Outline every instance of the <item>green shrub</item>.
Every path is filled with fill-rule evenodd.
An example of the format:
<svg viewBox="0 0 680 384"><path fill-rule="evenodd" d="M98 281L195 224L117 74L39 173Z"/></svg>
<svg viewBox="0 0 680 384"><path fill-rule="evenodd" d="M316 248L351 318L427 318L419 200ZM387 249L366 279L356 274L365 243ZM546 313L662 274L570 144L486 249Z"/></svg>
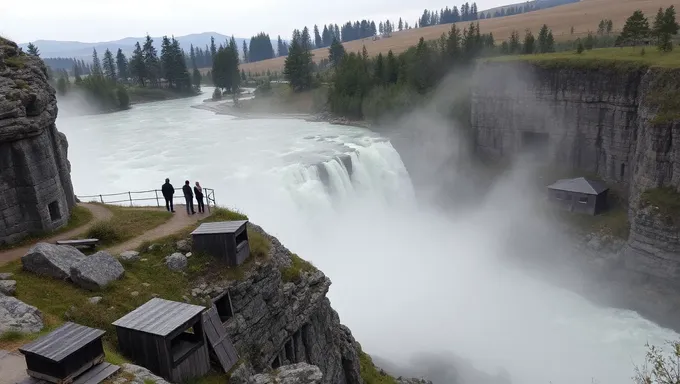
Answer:
<svg viewBox="0 0 680 384"><path fill-rule="evenodd" d="M107 245L114 244L122 241L126 237L120 228L115 225L112 220L105 220L96 223L88 230L86 236L89 238L94 238L99 239L100 244Z"/></svg>
<svg viewBox="0 0 680 384"><path fill-rule="evenodd" d="M20 332L16 331L7 331L1 334L0 335L0 342L12 342L21 340L24 338L24 334Z"/></svg>
<svg viewBox="0 0 680 384"><path fill-rule="evenodd" d="M663 187L647 190L642 193L640 200L642 206L653 206L658 208L658 213L664 217L669 225L680 226L680 193L672 187Z"/></svg>
<svg viewBox="0 0 680 384"><path fill-rule="evenodd" d="M121 110L128 109L130 105L130 99L129 95L127 91L123 86L119 85L116 90L116 94L118 99L119 107Z"/></svg>
<svg viewBox="0 0 680 384"><path fill-rule="evenodd" d="M15 56L11 57L8 57L4 59L5 64L10 67L21 69L25 67L25 61L24 57L20 56Z"/></svg>
<svg viewBox="0 0 680 384"><path fill-rule="evenodd" d="M296 283L300 281L303 273L316 271L316 268L312 264L301 258L298 255L294 254L290 257L292 261L290 266L282 269L281 272L282 276L282 280L287 283L290 282Z"/></svg>

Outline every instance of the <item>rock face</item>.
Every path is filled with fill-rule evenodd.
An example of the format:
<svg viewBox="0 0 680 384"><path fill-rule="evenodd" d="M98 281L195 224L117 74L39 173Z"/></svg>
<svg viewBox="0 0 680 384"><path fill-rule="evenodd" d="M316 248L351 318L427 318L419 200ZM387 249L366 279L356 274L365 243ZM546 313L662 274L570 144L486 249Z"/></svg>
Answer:
<svg viewBox="0 0 680 384"><path fill-rule="evenodd" d="M72 267L70 277L74 283L82 288L94 291L104 288L110 283L121 278L124 273L124 269L121 263L111 255L104 251L100 251L86 258L81 262Z"/></svg>
<svg viewBox="0 0 680 384"><path fill-rule="evenodd" d="M277 370L271 373L264 373L251 376L248 382L250 384L320 384L323 376L321 371L318 367L304 363L299 363L278 368Z"/></svg>
<svg viewBox="0 0 680 384"><path fill-rule="evenodd" d="M48 276L59 279L66 279L70 277L71 269L85 259L85 255L73 247L56 245L45 243L38 243L29 249L29 251L21 258L23 269L41 275Z"/></svg>
<svg viewBox="0 0 680 384"><path fill-rule="evenodd" d="M16 44L0 38L0 197L0 244L11 244L32 233L53 230L67 224L75 199L70 174L70 165L67 159L68 144L65 136L56 129L57 105L54 89L48 84L46 67L39 58L20 53Z"/></svg>
<svg viewBox="0 0 680 384"><path fill-rule="evenodd" d="M38 309L32 306L28 305L13 297L0 295L0 334L9 331L16 331L24 333L28 333L39 332L43 327L42 315Z"/></svg>
<svg viewBox="0 0 680 384"><path fill-rule="evenodd" d="M538 64L496 62L478 65L473 82L471 119L475 137L475 149L482 156L494 159L510 159L527 150L542 150L543 159L563 169L576 170L583 174L595 174L607 182L614 192L627 200L629 209L630 237L627 245L617 257L598 260L599 264L607 266L608 277L637 287L627 293L633 308L659 321L680 316L680 310L668 308L680 305L680 300L675 300L680 294L680 226L667 222L663 208L650 206L640 199L644 191L655 188L667 187L680 190L680 112L670 101L680 98L680 70L645 67L625 64L595 68L564 63ZM591 248L598 248L597 241L591 239ZM680 330L680 321L675 320L673 326Z"/></svg>

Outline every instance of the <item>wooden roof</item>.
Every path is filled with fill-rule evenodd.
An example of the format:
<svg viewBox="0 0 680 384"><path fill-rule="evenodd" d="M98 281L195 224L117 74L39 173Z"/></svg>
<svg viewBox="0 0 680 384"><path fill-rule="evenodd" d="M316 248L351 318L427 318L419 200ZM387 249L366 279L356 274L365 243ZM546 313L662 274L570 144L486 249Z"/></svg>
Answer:
<svg viewBox="0 0 680 384"><path fill-rule="evenodd" d="M56 330L20 348L19 351L24 354L28 353L38 355L55 362L59 362L84 346L102 336L105 331L77 324L71 322L67 322Z"/></svg>
<svg viewBox="0 0 680 384"><path fill-rule="evenodd" d="M194 235L210 234L227 233L235 233L240 228L248 222L246 219L241 221L229 221L217 222L203 223L196 229L190 234Z"/></svg>
<svg viewBox="0 0 680 384"><path fill-rule="evenodd" d="M205 307L185 303L166 300L158 298L153 298L146 303L112 323L115 326L161 336L167 336L183 324L191 319L205 310Z"/></svg>
<svg viewBox="0 0 680 384"><path fill-rule="evenodd" d="M571 179L561 179L546 188L557 190L587 194L594 195L598 195L608 189L603 183L593 180L589 180L582 177Z"/></svg>

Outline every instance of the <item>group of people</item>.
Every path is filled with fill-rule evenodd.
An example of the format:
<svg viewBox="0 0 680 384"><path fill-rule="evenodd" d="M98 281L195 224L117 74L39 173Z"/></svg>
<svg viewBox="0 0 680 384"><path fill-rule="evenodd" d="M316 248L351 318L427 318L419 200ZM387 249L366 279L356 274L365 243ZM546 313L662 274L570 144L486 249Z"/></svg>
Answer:
<svg viewBox="0 0 680 384"><path fill-rule="evenodd" d="M186 180L182 189L186 204L187 215L191 215L196 214L193 201L194 197L196 198L198 210L199 213L205 213L203 190L198 181L196 181L192 191L189 180ZM161 190L166 202L166 209L169 211L174 213L173 197L175 192L173 185L170 182L169 178L166 178Z"/></svg>

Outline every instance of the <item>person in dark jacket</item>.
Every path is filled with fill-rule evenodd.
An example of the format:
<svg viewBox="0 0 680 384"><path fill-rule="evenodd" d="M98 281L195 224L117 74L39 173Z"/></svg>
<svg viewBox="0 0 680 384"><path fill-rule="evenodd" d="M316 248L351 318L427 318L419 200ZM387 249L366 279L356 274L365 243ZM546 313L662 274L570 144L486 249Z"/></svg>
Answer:
<svg viewBox="0 0 680 384"><path fill-rule="evenodd" d="M202 189L199 182L197 180L195 183L194 192L197 203L199 213L203 213L205 212L205 208L203 199L204 197Z"/></svg>
<svg viewBox="0 0 680 384"><path fill-rule="evenodd" d="M188 215L192 215L196 213L194 209L193 200L194 195L193 194L192 189L190 185L190 181L186 179L184 187L183 188L183 193L185 198L186 204L187 213Z"/></svg>
<svg viewBox="0 0 680 384"><path fill-rule="evenodd" d="M169 178L165 178L165 184L162 185L162 193L165 199L166 207L167 210L174 213L173 198L174 192L175 192L174 188L170 182Z"/></svg>

